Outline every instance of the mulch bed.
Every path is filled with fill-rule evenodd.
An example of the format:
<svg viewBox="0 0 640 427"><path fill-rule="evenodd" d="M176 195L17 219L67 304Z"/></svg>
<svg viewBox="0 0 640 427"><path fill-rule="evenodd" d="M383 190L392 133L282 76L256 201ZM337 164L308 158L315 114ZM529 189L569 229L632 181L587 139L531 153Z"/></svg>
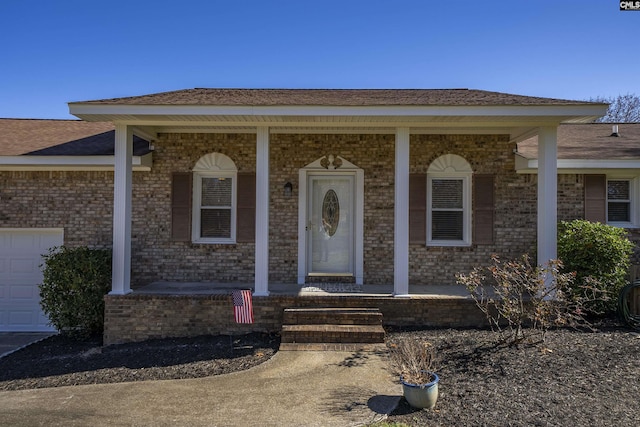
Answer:
<svg viewBox="0 0 640 427"><path fill-rule="evenodd" d="M409 335L420 337L433 343L438 350L437 372L440 376L440 396L435 410L414 410L402 399L400 405L388 420L415 426L586 426L637 425L640 413L640 333L610 322L601 325L596 332L562 329L550 331L544 344L496 345L496 335L487 330L436 329L411 331L403 330L389 331L387 340L392 341ZM234 337L221 336L155 340L138 343L101 347L100 341L74 342L59 336L55 336L0 359L0 390L12 390L69 385L202 377L247 369L267 360L276 352L279 345L279 336L265 334L252 334Z"/></svg>
<svg viewBox="0 0 640 427"><path fill-rule="evenodd" d="M562 329L549 332L544 343L514 346L496 345L496 334L485 330L429 330L391 334L390 338L395 340L407 335L419 336L433 343L438 348L439 360L436 370L440 377L438 402L434 410L413 410L404 399L389 420L416 426L605 426L638 425L640 418L640 333L610 323L601 326L597 332Z"/></svg>
<svg viewBox="0 0 640 427"><path fill-rule="evenodd" d="M279 337L266 334L255 333L241 336L208 336L162 339L102 347L100 337L84 341L76 341L57 335L27 347L0 359L0 390L13 390L86 384L110 383L132 381L195 378L228 373L248 369L269 359L279 348Z"/></svg>

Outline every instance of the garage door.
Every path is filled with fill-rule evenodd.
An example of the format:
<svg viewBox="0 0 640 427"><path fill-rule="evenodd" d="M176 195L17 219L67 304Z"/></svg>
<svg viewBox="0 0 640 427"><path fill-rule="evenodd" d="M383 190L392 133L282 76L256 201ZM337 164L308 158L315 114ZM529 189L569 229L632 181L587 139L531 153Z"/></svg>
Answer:
<svg viewBox="0 0 640 427"><path fill-rule="evenodd" d="M0 229L0 331L50 331L54 330L48 323L47 317L43 314L39 305L39 293L38 284L42 282L42 273L40 267L43 261L41 255L47 253L49 248L63 244L63 229Z"/></svg>

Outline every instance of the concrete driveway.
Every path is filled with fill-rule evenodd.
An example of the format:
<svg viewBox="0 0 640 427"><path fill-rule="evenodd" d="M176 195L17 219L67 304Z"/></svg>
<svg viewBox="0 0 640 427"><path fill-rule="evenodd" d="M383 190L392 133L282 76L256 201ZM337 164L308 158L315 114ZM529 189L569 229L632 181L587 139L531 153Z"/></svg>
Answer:
<svg viewBox="0 0 640 427"><path fill-rule="evenodd" d="M32 343L39 341L55 334L55 332L0 332L0 357L4 356Z"/></svg>
<svg viewBox="0 0 640 427"><path fill-rule="evenodd" d="M357 426L383 419L395 408L402 394L401 387L391 373L384 353L363 352L303 351L279 351L267 362L246 371L200 379L153 381L130 383L77 386L32 390L0 392L0 425L23 426L85 426L89 425L132 426L173 426L177 425L202 426Z"/></svg>

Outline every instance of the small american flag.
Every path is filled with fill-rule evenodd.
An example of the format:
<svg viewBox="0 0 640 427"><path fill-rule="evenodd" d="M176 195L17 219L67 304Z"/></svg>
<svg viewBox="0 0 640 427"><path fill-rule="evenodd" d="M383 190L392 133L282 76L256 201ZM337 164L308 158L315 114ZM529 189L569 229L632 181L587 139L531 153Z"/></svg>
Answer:
<svg viewBox="0 0 640 427"><path fill-rule="evenodd" d="M252 295L250 290L234 290L232 294L234 310L234 315L236 323L254 323L252 301Z"/></svg>

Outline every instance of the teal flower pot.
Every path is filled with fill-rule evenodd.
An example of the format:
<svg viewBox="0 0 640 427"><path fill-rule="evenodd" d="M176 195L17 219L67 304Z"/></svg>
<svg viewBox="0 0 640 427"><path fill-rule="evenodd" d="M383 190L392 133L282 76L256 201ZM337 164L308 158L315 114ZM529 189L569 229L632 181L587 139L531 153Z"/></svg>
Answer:
<svg viewBox="0 0 640 427"><path fill-rule="evenodd" d="M404 381L403 377L399 376L402 384L404 396L411 407L422 409L434 409L438 396L438 388L439 376L433 372L429 372L432 378L432 381L426 384L414 384Z"/></svg>

